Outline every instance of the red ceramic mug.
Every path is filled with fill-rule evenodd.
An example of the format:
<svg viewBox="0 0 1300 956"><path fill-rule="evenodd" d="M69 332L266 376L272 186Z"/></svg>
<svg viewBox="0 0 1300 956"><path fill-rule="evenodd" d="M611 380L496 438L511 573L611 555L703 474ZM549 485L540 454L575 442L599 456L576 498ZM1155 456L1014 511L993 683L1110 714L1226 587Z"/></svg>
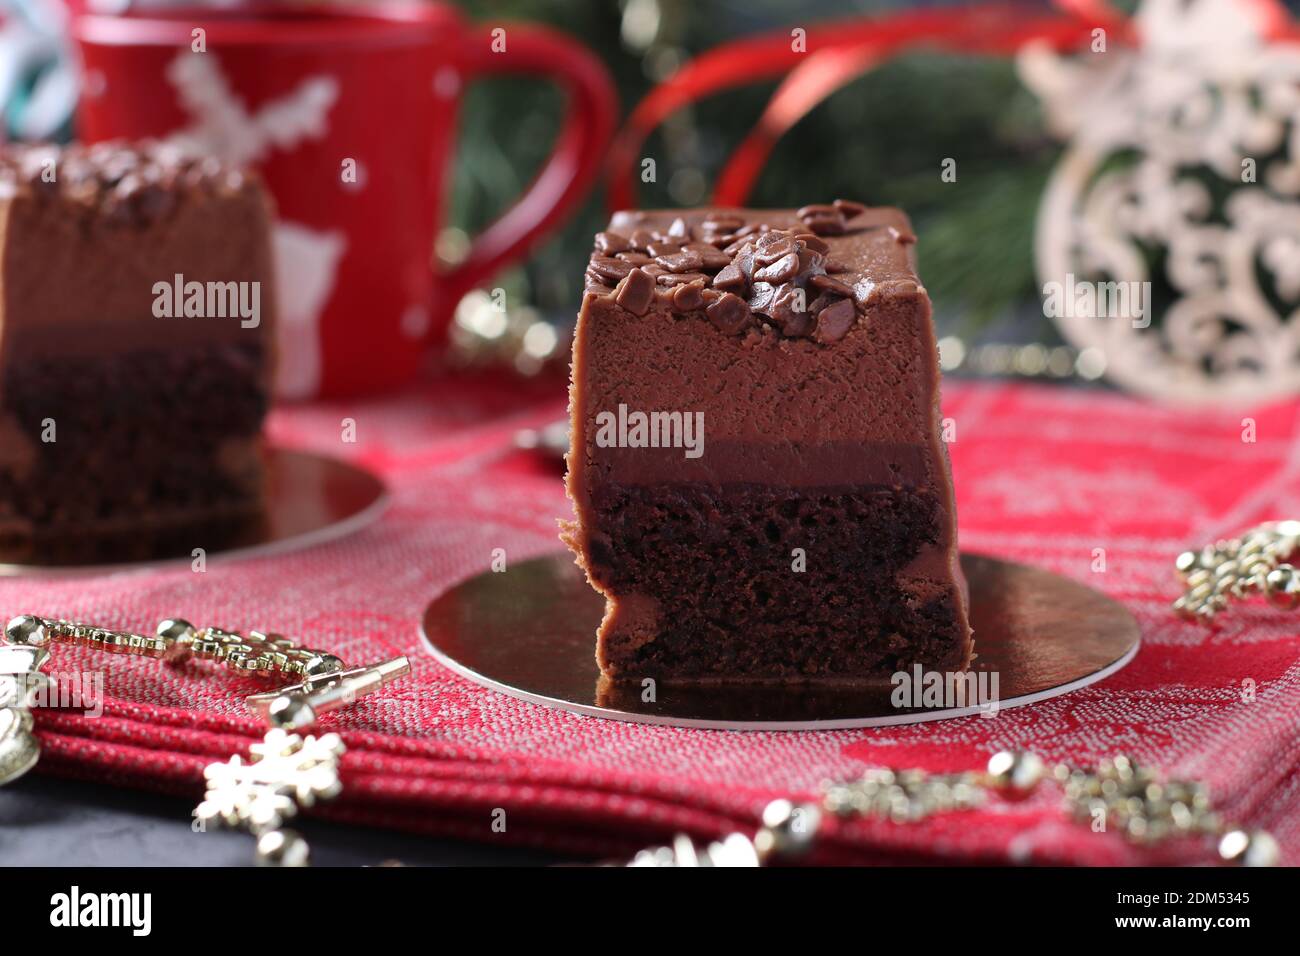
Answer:
<svg viewBox="0 0 1300 956"><path fill-rule="evenodd" d="M280 305L280 393L288 397L354 394L396 386L415 377L429 342L441 340L460 296L521 255L580 200L594 180L615 121L617 100L605 69L586 49L552 30L517 23L471 25L447 4L361 8L172 10L114 16L75 13L72 25L84 71L78 130L85 141L152 137L182 139L199 150L259 168L277 201L277 282ZM473 242L468 254L456 267L433 267L433 244L442 219L459 100L466 83L483 74L534 73L556 81L569 94L569 108L552 155L523 197Z"/></svg>

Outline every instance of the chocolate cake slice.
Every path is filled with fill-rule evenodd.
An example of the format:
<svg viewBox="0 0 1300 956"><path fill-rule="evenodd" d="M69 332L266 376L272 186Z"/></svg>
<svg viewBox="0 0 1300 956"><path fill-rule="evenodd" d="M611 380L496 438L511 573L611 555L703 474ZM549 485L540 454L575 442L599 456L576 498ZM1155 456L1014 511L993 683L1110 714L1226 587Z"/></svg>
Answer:
<svg viewBox="0 0 1300 956"><path fill-rule="evenodd" d="M928 297L914 270L914 233L901 211L841 201L789 211L726 209L620 212L595 240L574 345L570 398L572 437L566 484L577 515L563 535L607 605L597 636L597 659L607 680L873 682L914 666L950 672L968 667L972 645L958 555L950 468L940 432L938 356Z"/></svg>
<svg viewBox="0 0 1300 956"><path fill-rule="evenodd" d="M255 178L212 160L190 159L158 144L25 148L0 151L0 540L9 543L176 527L257 511L262 495L261 427L268 405L274 324L268 196Z"/></svg>

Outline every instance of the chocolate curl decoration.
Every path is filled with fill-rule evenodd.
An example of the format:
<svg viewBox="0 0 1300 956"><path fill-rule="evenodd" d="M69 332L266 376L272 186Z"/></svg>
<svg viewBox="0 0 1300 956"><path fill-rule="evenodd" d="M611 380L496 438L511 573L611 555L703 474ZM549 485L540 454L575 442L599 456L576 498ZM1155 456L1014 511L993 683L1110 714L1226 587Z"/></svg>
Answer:
<svg viewBox="0 0 1300 956"><path fill-rule="evenodd" d="M1079 48L1090 42L1093 29L1105 28L1110 42L1133 42L1132 21L1097 0L1060 0L1061 13L1018 4L981 4L965 8L911 11L879 17L856 18L812 26L807 33L807 53L795 52L787 29L723 45L689 62L639 102L613 144L607 168L610 209L635 208L634 173L642 144L651 132L673 112L708 95L776 77L788 77L771 99L758 125L735 152L720 177L712 202L717 205L743 205L773 146L789 128L835 90L890 57L921 48L935 48L961 53L1010 56L1030 41L1043 42L1060 52ZM1274 0L1248 0L1266 7Z"/></svg>

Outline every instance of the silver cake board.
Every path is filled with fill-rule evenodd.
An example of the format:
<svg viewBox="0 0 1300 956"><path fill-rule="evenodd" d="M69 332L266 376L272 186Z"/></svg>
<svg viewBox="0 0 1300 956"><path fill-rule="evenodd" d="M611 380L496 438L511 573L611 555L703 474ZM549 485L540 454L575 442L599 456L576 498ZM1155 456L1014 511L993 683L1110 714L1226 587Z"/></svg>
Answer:
<svg viewBox="0 0 1300 956"><path fill-rule="evenodd" d="M156 532L134 529L119 534L61 538L55 542L0 546L0 577L29 576L82 576L182 566L195 561L195 549L201 549L204 562L211 563L282 554L321 544L354 533L378 519L390 502L382 479L351 464L313 453L271 447L266 452L266 500L261 512L190 527L175 527Z"/></svg>
<svg viewBox="0 0 1300 956"><path fill-rule="evenodd" d="M687 686L656 681L651 695L644 683L612 683L602 679L594 657L595 633L603 614L604 599L591 588L567 551L516 564L503 573L486 572L459 584L427 605L419 631L434 657L459 675L498 692L540 705L595 717L639 723L725 730L803 731L893 726L956 718L1034 704L1097 683L1124 667L1139 651L1140 637L1135 618L1121 604L1081 584L1046 571L985 556L963 554L962 566L969 583L976 656L972 664L973 682L952 674L948 681L987 691L952 707L913 698L919 706L899 705L899 683L885 678L870 686L816 681L798 684L718 684ZM918 689L927 675L917 674L918 682L901 681Z"/></svg>

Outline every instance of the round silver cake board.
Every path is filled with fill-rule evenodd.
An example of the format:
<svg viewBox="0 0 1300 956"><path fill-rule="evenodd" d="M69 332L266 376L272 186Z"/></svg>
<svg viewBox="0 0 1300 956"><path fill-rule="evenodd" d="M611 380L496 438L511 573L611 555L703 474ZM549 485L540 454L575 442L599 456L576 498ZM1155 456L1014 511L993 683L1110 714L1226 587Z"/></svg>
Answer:
<svg viewBox="0 0 1300 956"><path fill-rule="evenodd" d="M209 522L199 526L170 528L159 532L136 531L12 547L0 546L0 576L64 576L93 575L191 564L195 557L194 549L201 547L206 563L280 554L309 547L354 533L377 519L388 505L388 494L380 478L351 464L305 451L271 448L266 451L266 504L261 513Z"/></svg>
<svg viewBox="0 0 1300 956"><path fill-rule="evenodd" d="M959 707L897 707L892 699L895 688L886 678L873 687L828 684L679 686L659 681L649 702L640 683L613 684L601 678L594 656L595 633L605 606L567 552L515 564L502 573L485 572L458 585L429 604L421 621L421 635L439 662L472 681L525 701L586 715L648 724L733 730L821 730L891 726L967 716L990 711L988 702ZM997 674L996 709L1017 707L1052 698L1100 681L1127 665L1141 642L1136 621L1124 606L1089 588L1050 572L985 556L963 554L962 566L969 583L976 654L972 669L988 691Z"/></svg>

